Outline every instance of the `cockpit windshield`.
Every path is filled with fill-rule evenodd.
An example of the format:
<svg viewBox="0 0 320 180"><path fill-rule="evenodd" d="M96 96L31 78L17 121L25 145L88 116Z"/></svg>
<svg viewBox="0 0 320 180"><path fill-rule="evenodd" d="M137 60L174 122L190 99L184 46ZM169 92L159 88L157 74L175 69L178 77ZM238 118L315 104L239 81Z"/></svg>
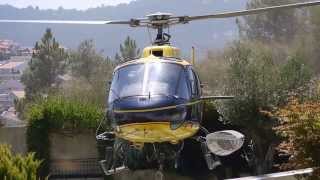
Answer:
<svg viewBox="0 0 320 180"><path fill-rule="evenodd" d="M146 96L159 95L174 96L180 98L187 99L189 96L189 91L187 85L185 72L183 66L177 64L161 62L154 62L156 63L135 64L126 66L119 69L114 73L113 79L109 96L109 103L117 99L134 96Z"/></svg>

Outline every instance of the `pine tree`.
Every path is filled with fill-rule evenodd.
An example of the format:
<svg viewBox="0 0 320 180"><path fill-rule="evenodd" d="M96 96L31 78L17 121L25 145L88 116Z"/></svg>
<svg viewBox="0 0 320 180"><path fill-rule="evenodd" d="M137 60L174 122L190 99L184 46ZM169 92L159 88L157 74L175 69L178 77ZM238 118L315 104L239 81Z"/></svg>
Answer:
<svg viewBox="0 0 320 180"><path fill-rule="evenodd" d="M109 63L110 65L110 61L108 58L104 58L102 55L97 52L96 53L95 45L93 40L86 40L82 42L81 43L78 48L77 51L72 52L70 56L70 64L72 75L75 77L83 77L87 80L90 80L98 70L101 66Z"/></svg>
<svg viewBox="0 0 320 180"><path fill-rule="evenodd" d="M137 58L137 57L140 53L140 49L137 46L136 41L132 39L128 36L122 45L121 43L120 46L120 54L117 53L115 56L115 59L117 63L121 63Z"/></svg>
<svg viewBox="0 0 320 180"><path fill-rule="evenodd" d="M93 104L97 104L102 107L105 106L105 101L107 94L106 88L107 83L112 77L112 75L114 64L109 57L104 57L101 53L97 52L95 48L95 44L93 40L86 40L81 42L77 50L70 53L69 58L69 62L68 66L70 71L69 72L72 76L72 81L68 81L67 83L62 83L60 87L63 95L71 99L76 98L76 99L80 98L85 101Z"/></svg>
<svg viewBox="0 0 320 180"><path fill-rule="evenodd" d="M65 68L66 64L67 54L63 48L61 48L59 44L54 37L52 33L51 29L47 29L40 42L35 43L35 51L30 62L28 67L23 74L21 79L25 86L26 94L27 98L30 98L36 95L43 93L47 93L56 81L58 76L64 73Z"/></svg>

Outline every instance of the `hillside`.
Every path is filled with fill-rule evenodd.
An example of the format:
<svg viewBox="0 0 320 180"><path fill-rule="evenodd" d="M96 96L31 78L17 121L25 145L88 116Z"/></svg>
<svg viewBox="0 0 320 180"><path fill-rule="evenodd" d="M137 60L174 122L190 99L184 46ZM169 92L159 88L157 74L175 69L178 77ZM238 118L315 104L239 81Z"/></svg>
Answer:
<svg viewBox="0 0 320 180"><path fill-rule="evenodd" d="M231 10L244 9L246 0L225 0L223 1L215 0L138 0L127 4L121 4L117 6L103 6L82 11L66 9L61 8L57 10L41 10L37 8L31 7L19 9L8 5L0 5L0 19L55 19L64 20L68 19L75 20L96 20L125 19L143 17L144 15L160 11L163 12L170 12L176 15L194 15ZM141 47L150 43L147 29L133 29L122 26L103 26L93 25L89 26L79 25L56 25L12 24L1 24L0 39L11 39L21 43L23 45L28 46L32 45L41 37L44 32L46 27L51 27L57 39L65 46L71 48L75 48L83 39L94 39L99 50L104 51L104 54L113 56L118 49L121 42L129 35L135 38ZM173 37L172 41L174 45L181 47L184 51L184 54L188 54L191 46L196 46L202 52L209 48L218 47L222 47L224 43L233 38L236 34L237 30L234 19L196 22L183 26L178 26L171 30Z"/></svg>

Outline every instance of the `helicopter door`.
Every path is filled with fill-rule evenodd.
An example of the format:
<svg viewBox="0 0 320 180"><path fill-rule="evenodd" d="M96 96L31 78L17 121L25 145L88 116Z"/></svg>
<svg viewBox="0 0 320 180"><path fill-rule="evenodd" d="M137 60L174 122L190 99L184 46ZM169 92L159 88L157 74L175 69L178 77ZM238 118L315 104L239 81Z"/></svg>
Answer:
<svg viewBox="0 0 320 180"><path fill-rule="evenodd" d="M197 102L200 98L201 96L200 83L199 79L197 75L193 69L192 66L189 66L187 70L188 72L188 76L189 82L192 98L192 102L196 102L189 108L193 108L191 110L191 120L194 121L201 121L202 117L202 110L201 112L202 107L202 103L198 102Z"/></svg>

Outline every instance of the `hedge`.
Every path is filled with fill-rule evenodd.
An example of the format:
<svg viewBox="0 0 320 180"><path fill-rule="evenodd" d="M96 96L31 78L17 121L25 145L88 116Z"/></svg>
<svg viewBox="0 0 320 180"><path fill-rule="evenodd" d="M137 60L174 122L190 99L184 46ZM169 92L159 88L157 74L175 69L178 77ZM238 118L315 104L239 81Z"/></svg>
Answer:
<svg viewBox="0 0 320 180"><path fill-rule="evenodd" d="M28 121L27 134L27 143L28 151L36 152L35 157L38 159L44 159L41 167L40 172L41 177L45 177L49 174L50 164L49 162L50 158L50 140L49 136L50 132L54 131L65 130L93 130L98 126L98 122L103 118L104 114L102 109L91 104L87 104L80 101L72 100L61 97L51 97L43 99L38 100L34 103L28 106L26 112L26 116Z"/></svg>

